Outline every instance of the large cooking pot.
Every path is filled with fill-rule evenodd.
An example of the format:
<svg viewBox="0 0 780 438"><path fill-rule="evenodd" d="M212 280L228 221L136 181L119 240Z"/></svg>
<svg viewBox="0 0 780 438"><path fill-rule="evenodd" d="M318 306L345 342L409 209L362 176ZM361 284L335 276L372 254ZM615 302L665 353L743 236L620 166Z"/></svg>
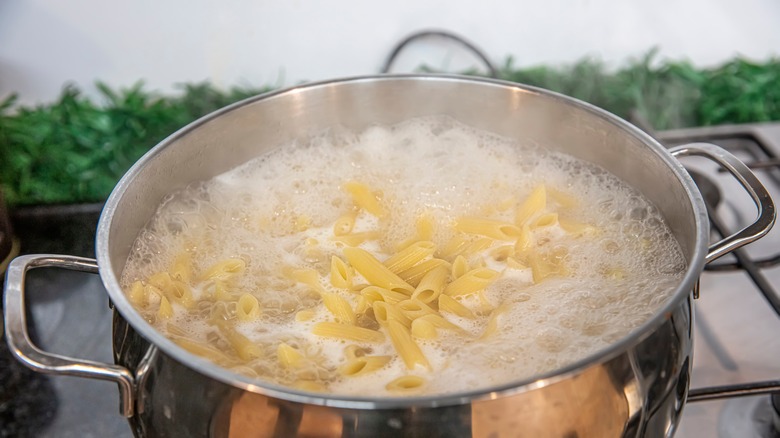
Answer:
<svg viewBox="0 0 780 438"><path fill-rule="evenodd" d="M97 260L51 255L33 255L16 258L9 267L5 293L5 318L8 342L16 357L31 368L44 372L116 381L120 389L122 414L127 416L137 436L233 437L246 436L500 436L559 437L666 436L673 434L688 393L692 346L692 301L704 264L766 234L773 224L776 210L768 194L749 169L731 155L713 145L687 145L669 151L632 125L598 108L554 93L509 82L449 76L379 76L309 84L248 99L200 119L167 138L136 163L120 181L105 205L97 231ZM477 128L536 143L602 166L641 192L661 211L686 257L688 269L673 294L647 322L612 345L562 369L494 387L447 395L403 398L378 398L320 395L277 386L227 371L182 349L153 329L131 306L118 281L135 238L168 192L216 175L283 144L338 125L361 131L373 123L394 124L409 118L443 113ZM41 351L32 344L25 330L24 279L27 269L49 266L99 273L114 306L114 366L68 358ZM675 156L700 155L716 161L735 176L753 198L759 210L756 222L708 248L708 214L698 189Z"/></svg>

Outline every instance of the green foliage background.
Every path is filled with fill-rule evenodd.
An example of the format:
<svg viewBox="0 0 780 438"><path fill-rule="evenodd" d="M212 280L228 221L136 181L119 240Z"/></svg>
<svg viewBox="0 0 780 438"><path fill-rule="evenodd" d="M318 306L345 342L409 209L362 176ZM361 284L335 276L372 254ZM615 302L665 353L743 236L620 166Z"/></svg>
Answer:
<svg viewBox="0 0 780 438"><path fill-rule="evenodd" d="M145 90L141 83L128 89L116 90L102 83L97 83L100 94L98 102L85 96L75 86L66 86L58 100L50 104L33 107L20 107L15 104L15 95L0 101L0 185L9 204L18 205L93 202L104 200L123 173L146 151L176 130L201 116L239 100L267 91L271 88L233 88L224 92L207 83L184 85L181 95L167 96ZM586 59L568 66L552 67L515 68L510 58L501 69L502 79L543 87L584 100L626 118L637 114L658 130L693 126L774 121L780 120L780 59L757 63L738 58L714 68L699 69L686 62L667 61L655 62L654 52L615 71L596 59Z"/></svg>

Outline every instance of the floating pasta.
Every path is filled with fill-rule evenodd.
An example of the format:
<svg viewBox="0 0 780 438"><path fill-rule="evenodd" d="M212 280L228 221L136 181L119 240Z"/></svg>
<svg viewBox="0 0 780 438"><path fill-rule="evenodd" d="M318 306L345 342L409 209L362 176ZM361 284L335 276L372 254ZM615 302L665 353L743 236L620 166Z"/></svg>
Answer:
<svg viewBox="0 0 780 438"><path fill-rule="evenodd" d="M219 280L224 281L229 279L234 276L243 272L247 264L243 260L235 258L231 258L216 263L204 271L199 277L199 281L210 280Z"/></svg>
<svg viewBox="0 0 780 438"><path fill-rule="evenodd" d="M349 324L354 325L356 322L356 316L350 304L342 297L335 293L326 292L322 294L323 303L330 313L333 314L337 321L343 324Z"/></svg>
<svg viewBox="0 0 780 438"><path fill-rule="evenodd" d="M246 337L225 323L223 322L216 324L219 330L237 354L242 360L247 361L253 358L260 357L263 353L261 348Z"/></svg>
<svg viewBox="0 0 780 438"><path fill-rule="evenodd" d="M447 279L448 272L445 266L438 266L438 267L426 273L412 294L412 298L420 301L424 303L428 303L436 301L438 297L443 291L445 283Z"/></svg>
<svg viewBox="0 0 780 438"><path fill-rule="evenodd" d="M344 190L351 196L354 203L359 207L369 213L377 217L381 217L385 214L380 204L377 196L365 185L361 183L353 181L351 181L344 184Z"/></svg>
<svg viewBox="0 0 780 438"><path fill-rule="evenodd" d="M413 320L422 316L435 313L435 310L434 310L422 301L414 299L410 299L398 303L397 307L408 319Z"/></svg>
<svg viewBox="0 0 780 438"><path fill-rule="evenodd" d="M486 268L477 268L468 272L446 286L443 293L450 296L464 295L476 292L482 290L488 286L499 277L499 272Z"/></svg>
<svg viewBox="0 0 780 438"><path fill-rule="evenodd" d="M445 260L434 258L435 259L430 259L420 263L398 274L400 278L409 284L415 287L419 285L419 283L426 274L432 270L440 266L450 266Z"/></svg>
<svg viewBox="0 0 780 438"><path fill-rule="evenodd" d="M332 256L331 261L330 282L335 287L349 289L352 287L352 282L353 274L351 268L342 260L336 256Z"/></svg>
<svg viewBox="0 0 780 438"><path fill-rule="evenodd" d="M538 228L552 226L558 223L558 213L543 213L531 222L530 228Z"/></svg>
<svg viewBox="0 0 780 438"><path fill-rule="evenodd" d="M546 190L544 185L540 185L534 189L528 197L517 209L515 219L515 223L519 226L525 225L534 215L543 211L546 207Z"/></svg>
<svg viewBox="0 0 780 438"><path fill-rule="evenodd" d="M440 295L438 299L438 307L441 312L448 312L458 316L474 320L475 316L471 310L467 307L450 296L446 295Z"/></svg>
<svg viewBox="0 0 780 438"><path fill-rule="evenodd" d="M137 307L144 308L147 304L147 302L143 283L140 281L134 281L131 286L130 291L128 294L128 298L131 303L132 304Z"/></svg>
<svg viewBox="0 0 780 438"><path fill-rule="evenodd" d="M411 329L411 333L414 338L423 339L436 339L438 336L437 329L435 325L429 321L422 319L417 319L412 322Z"/></svg>
<svg viewBox="0 0 780 438"><path fill-rule="evenodd" d="M174 314L173 308L167 298L164 295L161 299L157 314L158 318L167 319L171 318Z"/></svg>
<svg viewBox="0 0 780 438"><path fill-rule="evenodd" d="M187 252L183 252L175 258L170 271L171 278L187 283L187 282L191 281L192 275L192 270L191 255Z"/></svg>
<svg viewBox="0 0 780 438"><path fill-rule="evenodd" d="M305 363L305 356L296 349L285 343L280 343L277 348L277 357L280 364L285 368L301 368Z"/></svg>
<svg viewBox="0 0 780 438"><path fill-rule="evenodd" d="M188 338L176 336L171 336L171 340L178 345L190 353L200 356L220 365L226 366L235 364L236 360L227 356L226 354L211 345Z"/></svg>
<svg viewBox="0 0 780 438"><path fill-rule="evenodd" d="M410 376L403 376L393 380L386 385L386 390L393 392L406 392L413 391L421 389L425 385L425 381L422 377L409 375Z"/></svg>
<svg viewBox="0 0 780 438"><path fill-rule="evenodd" d="M343 365L338 369L339 373L344 376L353 377L367 374L382 368L391 361L391 356L364 356L351 358Z"/></svg>
<svg viewBox="0 0 780 438"><path fill-rule="evenodd" d="M460 255L456 257L452 264L451 274L453 279L456 279L461 277L469 271L469 266L468 262L464 256Z"/></svg>
<svg viewBox="0 0 780 438"><path fill-rule="evenodd" d="M259 303L256 297L251 294L244 293L239 299L236 306L236 316L239 321L252 321L260 317L261 312Z"/></svg>
<svg viewBox="0 0 780 438"><path fill-rule="evenodd" d="M384 341L385 337L383 333L378 331L350 325L327 322L321 322L314 325L312 332L316 335L326 337L362 342L380 343Z"/></svg>
<svg viewBox="0 0 780 438"><path fill-rule="evenodd" d="M354 233L338 236L334 236L332 240L343 243L350 247L355 247L367 241L375 240L380 237L380 233L376 231L365 231L367 232Z"/></svg>
<svg viewBox="0 0 780 438"><path fill-rule="evenodd" d="M481 235L498 240L513 240L520 234L520 229L513 224L495 220L480 218L463 217L458 219L455 228L458 231L465 233Z"/></svg>
<svg viewBox="0 0 780 438"><path fill-rule="evenodd" d="M396 274L409 269L423 260L433 255L436 249L436 245L432 242L428 241L420 241L412 244L385 260L383 263L389 270Z"/></svg>
<svg viewBox="0 0 780 438"><path fill-rule="evenodd" d="M410 295L414 288L403 280L397 275L391 271L383 264L367 251L359 248L344 248L344 255L352 266L365 278L373 285L379 286L390 290L408 292Z"/></svg>
<svg viewBox="0 0 780 438"><path fill-rule="evenodd" d="M375 286L370 286L361 290L360 294L367 300L369 304L370 304L376 301L383 301L390 304L394 304L409 298L409 295Z"/></svg>
<svg viewBox="0 0 780 438"><path fill-rule="evenodd" d="M565 276L567 272L564 263L565 253L553 251L548 253L533 253L529 254L528 259L529 264L532 270L534 283L538 283L549 277Z"/></svg>
<svg viewBox="0 0 780 438"><path fill-rule="evenodd" d="M509 258L515 255L515 245L503 245L492 249L491 248L490 255L495 261L504 262Z"/></svg>
<svg viewBox="0 0 780 438"><path fill-rule="evenodd" d="M333 232L335 236L339 236L346 235L351 233L354 227L356 216L355 212L350 212L350 213L340 216L336 221L333 226Z"/></svg>
<svg viewBox="0 0 780 438"><path fill-rule="evenodd" d="M412 337L408 328L398 321L390 319L387 324L387 328L390 338L395 349L406 365L407 369L413 369L418 365L430 369L430 364Z"/></svg>
<svg viewBox="0 0 780 438"><path fill-rule="evenodd" d="M390 321L395 321L400 323L406 327L411 327L411 320L398 306L386 303L387 302L378 301L373 304L372 308L376 319L379 324L386 327Z"/></svg>

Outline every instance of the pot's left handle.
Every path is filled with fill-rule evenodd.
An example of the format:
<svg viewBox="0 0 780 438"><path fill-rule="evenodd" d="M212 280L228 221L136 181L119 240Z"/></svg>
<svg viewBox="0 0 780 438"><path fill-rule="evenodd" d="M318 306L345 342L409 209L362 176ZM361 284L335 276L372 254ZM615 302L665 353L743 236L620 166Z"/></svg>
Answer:
<svg viewBox="0 0 780 438"><path fill-rule="evenodd" d="M117 382L120 390L120 413L126 417L133 417L135 404L134 395L135 378L127 368L117 365L67 357L43 351L32 343L27 330L25 298L24 293L26 272L30 269L45 267L53 267L93 273L99 272L95 259L60 255L25 255L15 258L7 268L4 297L4 313L6 337L10 350L15 357L26 366L36 371L47 374L75 376Z"/></svg>

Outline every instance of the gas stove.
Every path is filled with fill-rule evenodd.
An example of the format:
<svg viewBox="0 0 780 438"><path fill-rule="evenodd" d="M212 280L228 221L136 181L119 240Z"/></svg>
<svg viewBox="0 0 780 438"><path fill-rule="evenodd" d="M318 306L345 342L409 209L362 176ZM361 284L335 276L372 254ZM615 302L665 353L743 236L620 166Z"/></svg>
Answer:
<svg viewBox="0 0 780 438"><path fill-rule="evenodd" d="M780 237L780 226L758 242L712 263L702 275L700 298L695 301L694 356L690 399L684 410L676 437L780 437L780 395L773 400L769 394L747 395L766 391L767 386L780 384ZM0 350L0 369L9 370L10 377L0 372L6 394L0 393L0 436L75 437L132 437L128 423L118 412L118 392L115 384L68 377L47 377L27 371L9 357L3 340ZM29 304L36 342L47 351L112 363L111 341L111 317L106 293L97 275L48 269L32 271L28 277ZM751 166L776 200L780 199L780 123L699 128L660 132L655 135L661 142L669 146L693 142L711 142L726 148ZM18 210L13 217L17 235L22 240L22 253L60 253L92 257L95 228L101 205L59 210ZM753 219L755 210L752 202L732 177L719 171L712 163L685 159L684 164L692 171L709 204L713 221L713 241L742 227ZM701 388L737 384L729 390L739 396L724 398L724 391L705 391Z"/></svg>

